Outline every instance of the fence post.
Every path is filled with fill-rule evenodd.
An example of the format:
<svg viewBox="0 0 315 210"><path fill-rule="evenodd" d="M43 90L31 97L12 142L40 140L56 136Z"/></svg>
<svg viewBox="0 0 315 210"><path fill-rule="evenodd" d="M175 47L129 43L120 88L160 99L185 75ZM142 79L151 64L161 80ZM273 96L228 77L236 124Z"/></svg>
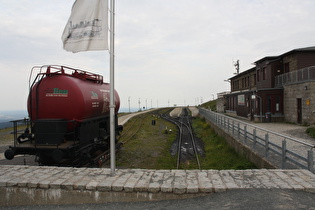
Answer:
<svg viewBox="0 0 315 210"><path fill-rule="evenodd" d="M269 135L267 132L265 135L265 157L268 157L269 147Z"/></svg>
<svg viewBox="0 0 315 210"><path fill-rule="evenodd" d="M230 133L230 119L228 119L228 133Z"/></svg>
<svg viewBox="0 0 315 210"><path fill-rule="evenodd" d="M247 125L244 125L244 143L246 143L247 139Z"/></svg>
<svg viewBox="0 0 315 210"><path fill-rule="evenodd" d="M238 139L240 139L240 123L238 123Z"/></svg>
<svg viewBox="0 0 315 210"><path fill-rule="evenodd" d="M234 126L235 128L234 124L234 120L233 119L232 126L232 133L234 137Z"/></svg>
<svg viewBox="0 0 315 210"><path fill-rule="evenodd" d="M315 172L314 167L313 151L311 148L308 152L308 170L314 173Z"/></svg>
<svg viewBox="0 0 315 210"><path fill-rule="evenodd" d="M227 118L223 117L224 121L223 122L224 129L226 130L226 119Z"/></svg>
<svg viewBox="0 0 315 210"><path fill-rule="evenodd" d="M282 164L281 165L283 170L285 168L286 158L286 142L284 139L282 142Z"/></svg>
<svg viewBox="0 0 315 210"><path fill-rule="evenodd" d="M254 128L253 131L253 147L255 150L256 146L256 139L257 137L256 132L256 128Z"/></svg>

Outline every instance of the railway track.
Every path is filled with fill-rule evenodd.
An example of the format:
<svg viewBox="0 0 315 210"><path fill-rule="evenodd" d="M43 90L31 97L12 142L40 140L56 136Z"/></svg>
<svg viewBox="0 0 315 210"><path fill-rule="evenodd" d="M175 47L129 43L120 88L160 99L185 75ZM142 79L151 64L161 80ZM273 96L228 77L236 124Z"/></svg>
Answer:
<svg viewBox="0 0 315 210"><path fill-rule="evenodd" d="M130 124L126 127L124 127L124 129L120 135L118 136L115 148L115 152L117 153L121 148L121 147L129 141L135 136L142 126L144 117L143 115L139 115L132 118L134 119L131 124ZM110 149L108 149L93 159L93 162L95 166L102 167L102 165L108 161L109 161L110 157Z"/></svg>
<svg viewBox="0 0 315 210"><path fill-rule="evenodd" d="M162 118L169 121L173 123L177 126L179 131L176 144L177 161L176 165L177 169L179 169L185 165L189 164L196 164L199 170L201 170L201 167L198 154L199 154L200 149L197 148L196 139L194 136L193 130L191 124L191 117L189 116L189 112L187 108L184 108L182 112L179 117L174 118L169 115L169 113L164 113L166 114L161 115Z"/></svg>

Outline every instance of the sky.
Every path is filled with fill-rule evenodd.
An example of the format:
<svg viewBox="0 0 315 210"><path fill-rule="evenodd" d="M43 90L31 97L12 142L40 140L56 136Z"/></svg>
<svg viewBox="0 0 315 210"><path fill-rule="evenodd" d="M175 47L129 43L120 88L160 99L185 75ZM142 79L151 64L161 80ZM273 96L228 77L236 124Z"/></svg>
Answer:
<svg viewBox="0 0 315 210"><path fill-rule="evenodd" d="M217 98L217 93L229 91L230 83L223 81L232 77L235 72L234 63L239 59L241 72L253 67L254 62L266 56L276 56L297 48L315 46L315 0L200 0L196 1L188 0L116 0L115 49L115 89L119 92L122 108L133 107L145 107L150 108L180 105L194 105ZM104 76L105 82L109 82L109 51L94 51L74 53L65 51L62 46L61 36L70 15L74 0L0 0L0 110L25 110L28 93L30 71L33 66L44 65L63 65L78 68L100 74Z"/></svg>

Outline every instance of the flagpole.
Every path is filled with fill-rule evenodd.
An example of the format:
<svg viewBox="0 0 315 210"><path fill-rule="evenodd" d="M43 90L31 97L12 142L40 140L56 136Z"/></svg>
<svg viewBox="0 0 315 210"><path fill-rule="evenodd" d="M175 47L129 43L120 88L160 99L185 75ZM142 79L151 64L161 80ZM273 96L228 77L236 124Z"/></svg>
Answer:
<svg viewBox="0 0 315 210"><path fill-rule="evenodd" d="M114 38L115 34L114 30L115 18L115 0L110 0L110 52L110 158L111 172L111 176L115 176L115 140L116 136L115 125L115 116L114 85L114 60L115 56L114 49L114 43L115 39Z"/></svg>

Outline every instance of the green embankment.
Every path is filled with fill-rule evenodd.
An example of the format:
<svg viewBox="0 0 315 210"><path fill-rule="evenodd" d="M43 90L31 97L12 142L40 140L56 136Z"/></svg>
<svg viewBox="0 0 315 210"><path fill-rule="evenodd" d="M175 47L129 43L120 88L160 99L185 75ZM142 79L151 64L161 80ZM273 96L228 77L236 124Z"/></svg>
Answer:
<svg viewBox="0 0 315 210"><path fill-rule="evenodd" d="M176 157L171 157L170 150L172 143L176 138L177 128L172 124L160 118L156 120L156 126L151 125L152 120L157 118L151 113L145 114L145 115L141 129L133 138L124 145L122 149L117 155L117 159L116 163L118 168L168 169L172 169L176 168ZM254 164L246 160L246 158L238 155L225 141L224 139L217 135L215 133L205 121L199 118L193 119L193 127L198 138L202 139L204 143L205 153L200 159L202 169L244 169L257 168ZM184 169L197 169L196 165L190 164L184 166ZM132 120L125 125L126 130L132 123ZM173 131L171 132L165 133L166 128ZM121 141L125 141L122 137Z"/></svg>

